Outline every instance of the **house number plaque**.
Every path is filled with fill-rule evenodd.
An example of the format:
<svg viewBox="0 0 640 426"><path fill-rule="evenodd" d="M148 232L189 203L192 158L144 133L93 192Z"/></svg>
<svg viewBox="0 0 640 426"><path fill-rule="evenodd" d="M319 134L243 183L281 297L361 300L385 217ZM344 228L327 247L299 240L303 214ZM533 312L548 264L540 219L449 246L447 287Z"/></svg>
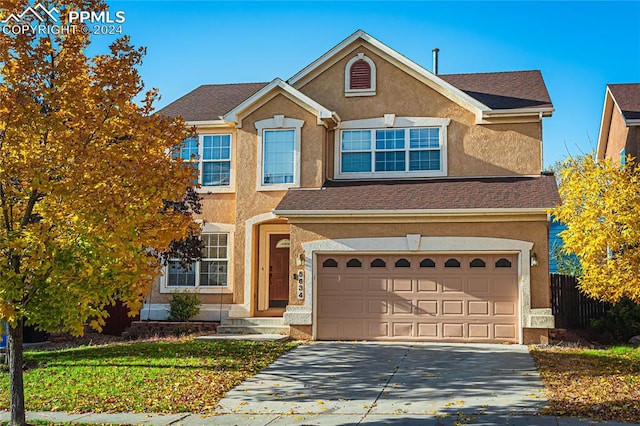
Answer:
<svg viewBox="0 0 640 426"><path fill-rule="evenodd" d="M297 274L297 281L298 279L297 288L297 292L298 300L303 300L304 298L304 272L303 270L299 270Z"/></svg>

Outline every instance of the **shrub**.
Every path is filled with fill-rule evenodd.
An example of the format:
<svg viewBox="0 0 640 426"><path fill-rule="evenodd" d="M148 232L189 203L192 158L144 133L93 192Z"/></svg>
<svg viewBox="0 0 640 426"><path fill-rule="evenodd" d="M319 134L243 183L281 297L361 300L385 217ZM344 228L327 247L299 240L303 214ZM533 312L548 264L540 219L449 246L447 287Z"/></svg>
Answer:
<svg viewBox="0 0 640 426"><path fill-rule="evenodd" d="M170 303L168 320L171 321L184 322L188 321L199 313L201 303L196 293L184 291L185 292L177 292L173 293Z"/></svg>
<svg viewBox="0 0 640 426"><path fill-rule="evenodd" d="M623 342L625 343L632 337L640 334L640 305L636 304L628 298L623 298L599 319L590 321L592 326L602 340L610 343Z"/></svg>

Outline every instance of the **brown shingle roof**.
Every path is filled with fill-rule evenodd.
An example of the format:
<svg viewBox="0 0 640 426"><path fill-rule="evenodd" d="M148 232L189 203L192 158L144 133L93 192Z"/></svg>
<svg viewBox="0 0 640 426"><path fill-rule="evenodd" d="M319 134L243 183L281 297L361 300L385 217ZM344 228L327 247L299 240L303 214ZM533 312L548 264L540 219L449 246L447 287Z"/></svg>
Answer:
<svg viewBox="0 0 640 426"><path fill-rule="evenodd" d="M292 211L309 212L317 211L366 210L386 211L401 210L427 210L472 209L537 209L554 207L560 203L555 177L551 175L543 175L535 177L526 177L437 179L421 181L349 182L326 182L322 189L290 189L276 208L276 212Z"/></svg>
<svg viewBox="0 0 640 426"><path fill-rule="evenodd" d="M534 70L530 71L522 71L464 74L437 75L441 78L492 109L542 108L547 107L553 107L540 71Z"/></svg>
<svg viewBox="0 0 640 426"><path fill-rule="evenodd" d="M630 84L609 84L608 87L612 94L623 115L626 120L640 119L640 83L634 83Z"/></svg>
<svg viewBox="0 0 640 426"><path fill-rule="evenodd" d="M540 72L536 71L507 72L439 75L439 77L491 108L498 109L531 108L552 107L551 101ZM216 120L235 107L269 83L253 83L223 84L202 85L161 109L158 113L173 117L180 116L186 121L199 121Z"/></svg>
<svg viewBox="0 0 640 426"><path fill-rule="evenodd" d="M201 121L216 120L248 98L256 92L264 87L269 83L242 83L238 84L225 84L203 85L190 92L158 111L157 113L173 117L181 116L186 121Z"/></svg>

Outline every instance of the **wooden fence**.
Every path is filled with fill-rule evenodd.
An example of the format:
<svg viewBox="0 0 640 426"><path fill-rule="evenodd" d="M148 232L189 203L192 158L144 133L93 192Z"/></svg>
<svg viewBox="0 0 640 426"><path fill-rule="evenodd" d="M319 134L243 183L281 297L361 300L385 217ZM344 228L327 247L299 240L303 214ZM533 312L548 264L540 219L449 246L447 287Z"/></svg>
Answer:
<svg viewBox="0 0 640 426"><path fill-rule="evenodd" d="M550 274L551 286L552 312L555 317L555 322L556 328L575 329L581 329L590 326L590 320L600 318L612 305L608 303L595 300L590 298L582 293L577 286L577 280L575 276L559 274Z"/></svg>

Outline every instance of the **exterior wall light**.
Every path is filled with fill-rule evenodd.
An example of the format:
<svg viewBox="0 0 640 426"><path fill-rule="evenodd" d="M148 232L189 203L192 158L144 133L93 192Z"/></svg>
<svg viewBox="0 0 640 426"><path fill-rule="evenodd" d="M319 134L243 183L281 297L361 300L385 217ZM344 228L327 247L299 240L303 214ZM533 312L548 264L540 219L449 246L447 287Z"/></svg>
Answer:
<svg viewBox="0 0 640 426"><path fill-rule="evenodd" d="M534 267L537 266L538 266L538 261L537 254L534 252L531 257L530 262L530 266Z"/></svg>

